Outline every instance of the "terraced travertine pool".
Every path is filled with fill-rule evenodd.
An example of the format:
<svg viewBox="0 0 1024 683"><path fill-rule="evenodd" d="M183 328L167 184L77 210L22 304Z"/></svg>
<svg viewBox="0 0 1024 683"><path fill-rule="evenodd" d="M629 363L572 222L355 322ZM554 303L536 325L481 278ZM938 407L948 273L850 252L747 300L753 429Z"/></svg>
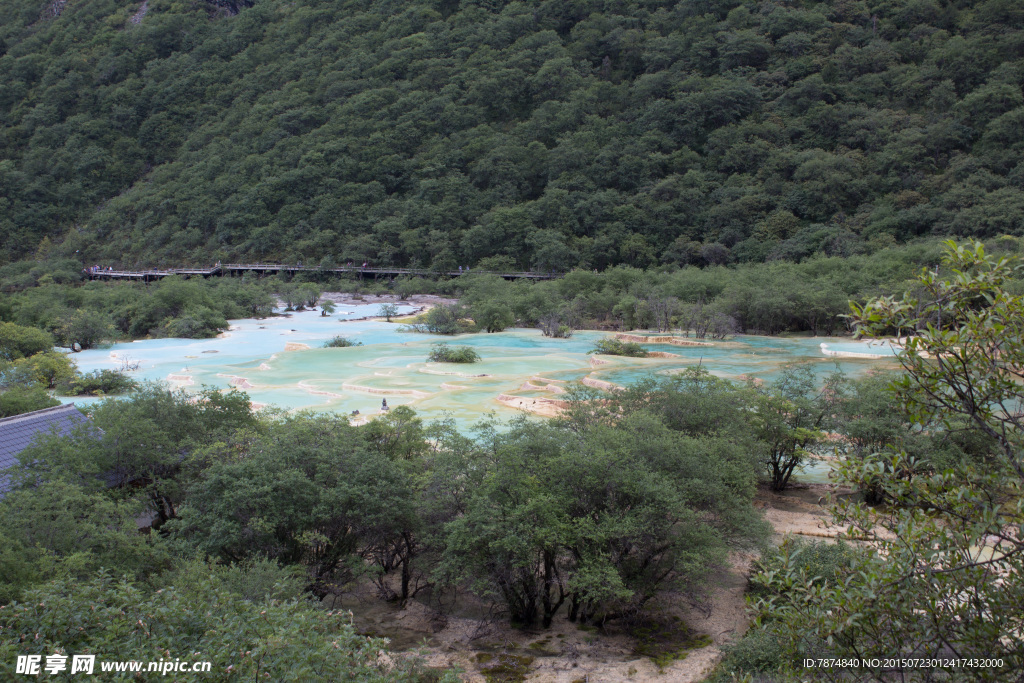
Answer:
<svg viewBox="0 0 1024 683"><path fill-rule="evenodd" d="M672 353L677 357L640 359L603 356L598 360L586 353L605 332L579 331L570 339L549 339L532 329L442 337L401 331L401 324L354 319L377 314L378 305L344 307L332 317L321 317L316 310L261 320L233 320L229 331L217 338L202 340L178 339L140 340L74 354L81 371L137 365L131 374L139 379L158 380L189 390L238 387L246 391L255 405L274 405L288 410L359 411L362 419L379 413L383 398L392 406L409 404L425 419L452 417L460 428L467 428L490 412L507 419L518 412L509 397L532 403L558 397L551 389L586 377L624 385L651 374L671 373L699 363L715 375L733 379L753 376L770 382L787 362L811 360L822 377L839 366L851 377L893 365L890 348L842 339L743 336L706 346L643 345L650 350ZM427 363L430 344L439 341L471 346L482 356L481 362L466 365ZM324 341L341 334L363 345L344 348L322 348ZM828 350L886 356L879 358L836 358L825 354Z"/></svg>
<svg viewBox="0 0 1024 683"><path fill-rule="evenodd" d="M845 352L892 353L884 348L842 339L740 336L708 346L678 346L643 344L648 349L678 354L673 358L638 359L602 356L603 365L592 365L594 357L585 353L606 333L583 331L568 339L545 338L535 329L516 329L494 334L474 334L448 337L402 332L400 324L352 319L376 314L377 306L349 306L332 317L322 317L315 310L262 320L233 320L230 330L221 337L207 340L165 339L135 341L74 354L81 371L120 367L126 363L139 365L132 374L140 379L161 380L187 389L240 387L247 391L254 403L281 407L375 414L383 397L392 405L410 404L427 419L449 414L460 425L469 425L491 410L510 417L515 410L495 400L501 394L529 397L554 396L540 388L548 379L555 385L588 377L625 385L651 373L669 373L700 363L715 375L735 379L751 375L771 382L785 363L810 359L823 376L839 364L850 376L893 364L889 361L869 358L835 358L826 355L821 346ZM426 363L430 344L442 340L475 348L483 361L470 365ZM363 344L346 348L321 348L327 339L340 334ZM533 387L522 385L533 377Z"/></svg>

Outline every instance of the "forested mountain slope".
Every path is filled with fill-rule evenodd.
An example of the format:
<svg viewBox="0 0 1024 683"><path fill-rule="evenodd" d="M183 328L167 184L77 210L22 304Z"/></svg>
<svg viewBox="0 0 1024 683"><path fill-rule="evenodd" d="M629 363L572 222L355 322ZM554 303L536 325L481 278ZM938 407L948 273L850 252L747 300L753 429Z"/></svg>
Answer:
<svg viewBox="0 0 1024 683"><path fill-rule="evenodd" d="M503 264L544 269L747 261L859 252L929 233L981 236L1024 233L1024 5L1018 0L831 0L827 2L706 0L560 0L506 3L499 0L260 0L245 2L78 0L0 0L0 263L33 255L66 255L127 265L253 259L328 260L442 266Z"/></svg>

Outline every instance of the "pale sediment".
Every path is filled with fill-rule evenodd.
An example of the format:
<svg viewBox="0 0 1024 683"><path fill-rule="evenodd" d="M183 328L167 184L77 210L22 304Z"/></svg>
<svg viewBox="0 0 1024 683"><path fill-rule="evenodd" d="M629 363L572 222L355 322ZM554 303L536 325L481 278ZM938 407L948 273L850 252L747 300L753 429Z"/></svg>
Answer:
<svg viewBox="0 0 1024 683"><path fill-rule="evenodd" d="M830 349L826 343L821 343L820 346L822 354L832 357L847 358L874 359L896 358L891 354L877 354L858 352L839 351Z"/></svg>
<svg viewBox="0 0 1024 683"><path fill-rule="evenodd" d="M303 381L299 381L297 386L304 391L310 394L327 396L333 398L344 398L344 395L314 388Z"/></svg>
<svg viewBox="0 0 1024 683"><path fill-rule="evenodd" d="M412 396L416 398L427 398L432 394L412 389L386 389L346 383L342 383L342 387L347 390L382 395L403 395Z"/></svg>
<svg viewBox="0 0 1024 683"><path fill-rule="evenodd" d="M173 382L185 385L193 385L194 383L193 379L191 375L185 375L169 374L166 379L170 382Z"/></svg>
<svg viewBox="0 0 1024 683"><path fill-rule="evenodd" d="M306 350L311 348L308 344L297 342L289 342L285 344L284 350L289 351Z"/></svg>
<svg viewBox="0 0 1024 683"><path fill-rule="evenodd" d="M610 382L594 378L588 375L581 380L582 384L605 391L619 391L623 390L623 387Z"/></svg>
<svg viewBox="0 0 1024 683"><path fill-rule="evenodd" d="M639 343L658 344L667 344L681 346L713 346L714 344L707 342L696 341L667 335L661 336L654 336L640 335L625 333L616 333L613 338L622 341Z"/></svg>
<svg viewBox="0 0 1024 683"><path fill-rule="evenodd" d="M455 371L445 371L437 370L427 367L421 367L416 370L424 374L448 376L455 376L469 378L490 377L491 375L484 373L477 374L463 373Z"/></svg>
<svg viewBox="0 0 1024 683"><path fill-rule="evenodd" d="M561 399L522 397L506 394L499 394L495 400L508 407L523 410L538 415L546 417L553 417L559 415L567 407L568 402Z"/></svg>
<svg viewBox="0 0 1024 683"><path fill-rule="evenodd" d="M533 391L548 391L557 394L565 393L565 389L563 387L553 384L540 385L534 384L529 379L521 385L520 390Z"/></svg>

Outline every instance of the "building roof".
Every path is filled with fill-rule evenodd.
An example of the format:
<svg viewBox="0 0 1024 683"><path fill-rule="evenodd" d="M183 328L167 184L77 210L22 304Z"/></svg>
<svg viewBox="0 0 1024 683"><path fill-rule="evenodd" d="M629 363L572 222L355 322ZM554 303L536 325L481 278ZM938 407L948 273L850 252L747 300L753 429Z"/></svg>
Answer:
<svg viewBox="0 0 1024 683"><path fill-rule="evenodd" d="M9 477L5 471L9 468L18 464L18 455L33 443L40 434L56 434L60 436L66 436L78 425L89 421L72 403L44 409L0 419L0 496L10 488Z"/></svg>

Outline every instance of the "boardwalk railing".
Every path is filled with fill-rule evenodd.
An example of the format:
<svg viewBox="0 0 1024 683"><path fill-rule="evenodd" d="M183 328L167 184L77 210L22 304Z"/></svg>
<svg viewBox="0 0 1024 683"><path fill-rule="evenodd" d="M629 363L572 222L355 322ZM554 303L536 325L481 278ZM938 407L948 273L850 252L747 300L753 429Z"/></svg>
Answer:
<svg viewBox="0 0 1024 683"><path fill-rule="evenodd" d="M342 266L326 269L315 266L304 266L300 264L278 264L258 263L256 264L217 264L208 268L196 267L161 269L123 270L85 269L85 275L91 279L121 279L150 281L173 275L194 276L201 276L205 277L246 272L254 272L259 274L309 272L347 274L357 274L363 277L394 277L406 275L435 276L458 276L470 274L491 274L507 279L552 279L561 277L562 273L521 271L515 272L505 272L474 270L440 271L425 269L378 267Z"/></svg>

